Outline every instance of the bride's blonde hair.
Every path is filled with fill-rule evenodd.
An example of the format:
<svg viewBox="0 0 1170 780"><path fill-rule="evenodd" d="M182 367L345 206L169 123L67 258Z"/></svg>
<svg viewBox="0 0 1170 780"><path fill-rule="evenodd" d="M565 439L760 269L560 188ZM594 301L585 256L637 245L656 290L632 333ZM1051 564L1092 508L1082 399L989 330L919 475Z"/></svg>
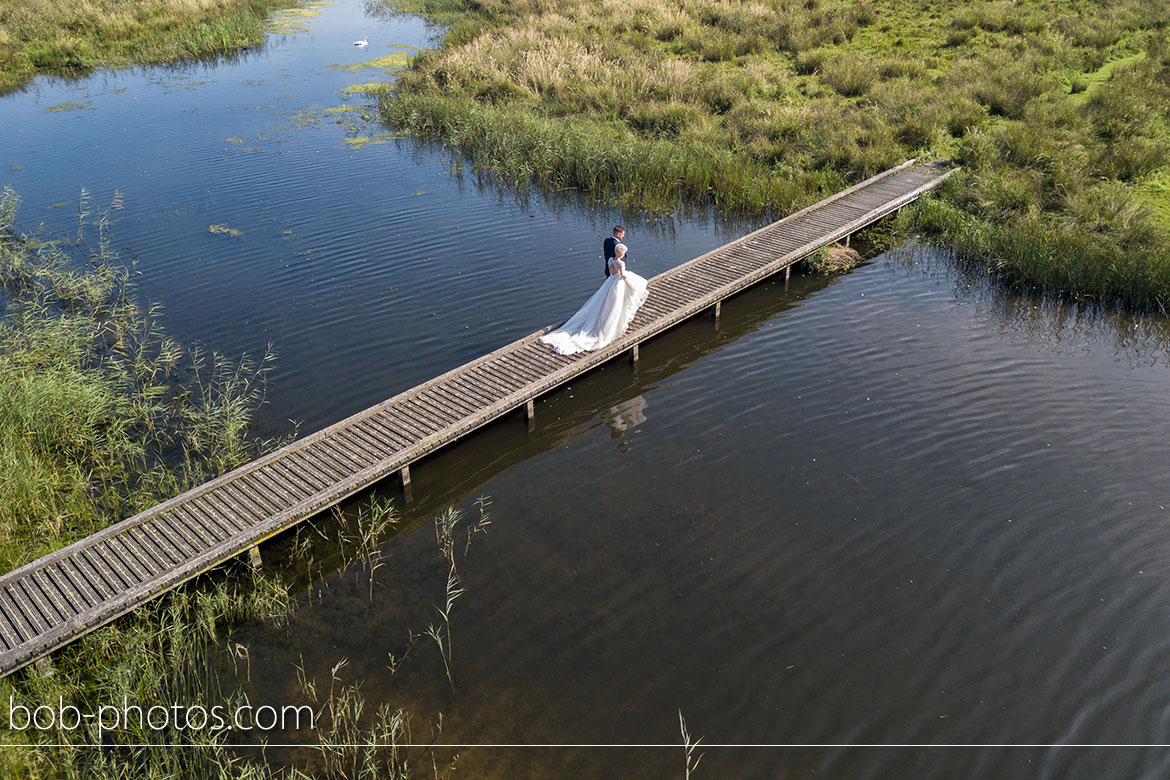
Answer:
<svg viewBox="0 0 1170 780"><path fill-rule="evenodd" d="M617 243L614 248L615 253L615 257L620 257L625 255L628 251L628 247L621 243Z"/></svg>

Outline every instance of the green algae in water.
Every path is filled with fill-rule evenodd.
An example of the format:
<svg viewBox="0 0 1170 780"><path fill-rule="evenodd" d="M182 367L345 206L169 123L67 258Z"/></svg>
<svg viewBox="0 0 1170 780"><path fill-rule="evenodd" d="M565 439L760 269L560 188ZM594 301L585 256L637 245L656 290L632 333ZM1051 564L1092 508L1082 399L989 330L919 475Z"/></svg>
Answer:
<svg viewBox="0 0 1170 780"><path fill-rule="evenodd" d="M324 110L324 114L331 114L350 113L363 110L357 106L347 105L345 106L329 107Z"/></svg>
<svg viewBox="0 0 1170 780"><path fill-rule="evenodd" d="M259 153L263 151L263 147L246 147L241 150L242 153Z"/></svg>
<svg viewBox="0 0 1170 780"><path fill-rule="evenodd" d="M214 225L209 225L208 231L214 234L226 234L237 238L241 237L245 234L242 230L231 228L224 224L216 224Z"/></svg>
<svg viewBox="0 0 1170 780"><path fill-rule="evenodd" d="M389 71L400 70L408 65L412 56L410 51L396 51L391 54L375 58L365 62L346 65L340 64L332 64L328 67L334 70L349 72L357 72L368 69L372 70ZM415 51L412 47L411 51Z"/></svg>
<svg viewBox="0 0 1170 780"><path fill-rule="evenodd" d="M245 142L242 138L234 137L229 137L225 139L228 143L235 144L241 144Z"/></svg>
<svg viewBox="0 0 1170 780"><path fill-rule="evenodd" d="M46 113L73 111L76 110L95 110L92 105L92 100L85 103L80 103L72 101L65 102L45 109Z"/></svg>
<svg viewBox="0 0 1170 780"><path fill-rule="evenodd" d="M342 90L342 94L376 94L384 90L389 85L381 82L373 82L375 83L356 84L348 86Z"/></svg>
<svg viewBox="0 0 1170 780"><path fill-rule="evenodd" d="M315 0L312 2L308 2L299 7L279 10L272 14L266 27L266 31L271 34L292 34L308 31L313 21L322 14L320 9L334 5L330 0Z"/></svg>
<svg viewBox="0 0 1170 780"><path fill-rule="evenodd" d="M357 136L344 139L343 143L345 144L346 148L355 149L360 149L370 145L382 144L394 137L390 134L378 134L374 136Z"/></svg>

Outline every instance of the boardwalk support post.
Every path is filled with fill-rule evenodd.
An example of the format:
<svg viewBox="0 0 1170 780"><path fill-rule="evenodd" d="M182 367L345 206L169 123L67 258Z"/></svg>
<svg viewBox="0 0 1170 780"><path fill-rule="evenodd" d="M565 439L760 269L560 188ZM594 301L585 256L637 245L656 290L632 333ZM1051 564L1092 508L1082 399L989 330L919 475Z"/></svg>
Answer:
<svg viewBox="0 0 1170 780"><path fill-rule="evenodd" d="M713 308L713 313L714 319L718 322L721 312L721 301L717 301Z"/></svg>
<svg viewBox="0 0 1170 780"><path fill-rule="evenodd" d="M249 548L249 557L251 565L254 569L260 569L264 565L259 550L258 545Z"/></svg>
<svg viewBox="0 0 1170 780"><path fill-rule="evenodd" d="M535 426L535 406L534 399L529 399L525 405L525 417L529 431L533 430Z"/></svg>
<svg viewBox="0 0 1170 780"><path fill-rule="evenodd" d="M630 350L630 363L636 365L639 359L639 345L635 344Z"/></svg>
<svg viewBox="0 0 1170 780"><path fill-rule="evenodd" d="M403 492L405 501L409 503L413 501L410 472L409 466L404 466L399 472Z"/></svg>
<svg viewBox="0 0 1170 780"><path fill-rule="evenodd" d="M34 662L35 667L38 673L44 678L49 678L53 677L55 673L55 669L50 656L46 655L39 658Z"/></svg>
<svg viewBox="0 0 1170 780"><path fill-rule="evenodd" d="M850 244L851 234L847 234L846 236L845 243L845 247L849 248Z"/></svg>

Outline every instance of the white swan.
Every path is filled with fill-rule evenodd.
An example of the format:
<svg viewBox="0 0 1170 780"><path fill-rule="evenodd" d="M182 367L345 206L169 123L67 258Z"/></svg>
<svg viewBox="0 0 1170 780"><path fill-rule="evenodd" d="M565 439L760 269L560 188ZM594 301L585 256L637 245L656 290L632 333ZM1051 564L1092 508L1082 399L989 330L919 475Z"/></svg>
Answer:
<svg viewBox="0 0 1170 780"><path fill-rule="evenodd" d="M362 40L354 41L354 46L364 47L368 46L368 36L364 36Z"/></svg>

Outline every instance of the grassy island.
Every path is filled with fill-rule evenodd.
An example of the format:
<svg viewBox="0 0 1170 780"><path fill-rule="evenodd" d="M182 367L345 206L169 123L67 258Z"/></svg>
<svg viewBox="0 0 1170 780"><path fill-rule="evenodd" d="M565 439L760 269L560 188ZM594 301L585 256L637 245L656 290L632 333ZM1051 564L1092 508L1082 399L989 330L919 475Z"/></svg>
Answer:
<svg viewBox="0 0 1170 780"><path fill-rule="evenodd" d="M578 189L605 201L656 212L704 202L731 213L781 216L910 157L946 157L965 167L943 194L914 208L914 227L1022 285L1164 311L1170 302L1170 266L1165 237L1170 225L1170 5L1131 0L1103 4L1078 0L998 0L991 2L860 0L702 0L606 2L556 0L382 0L386 5L420 13L447 27L442 48L422 54L380 102L385 120L421 136L439 139L464 152L477 166L516 183Z"/></svg>
<svg viewBox="0 0 1170 780"><path fill-rule="evenodd" d="M23 0L0 3L0 95L18 88L38 74L70 75L83 73L97 67L116 67L139 63L171 62L222 52L262 41L267 17L274 8L295 4L289 0Z"/></svg>

